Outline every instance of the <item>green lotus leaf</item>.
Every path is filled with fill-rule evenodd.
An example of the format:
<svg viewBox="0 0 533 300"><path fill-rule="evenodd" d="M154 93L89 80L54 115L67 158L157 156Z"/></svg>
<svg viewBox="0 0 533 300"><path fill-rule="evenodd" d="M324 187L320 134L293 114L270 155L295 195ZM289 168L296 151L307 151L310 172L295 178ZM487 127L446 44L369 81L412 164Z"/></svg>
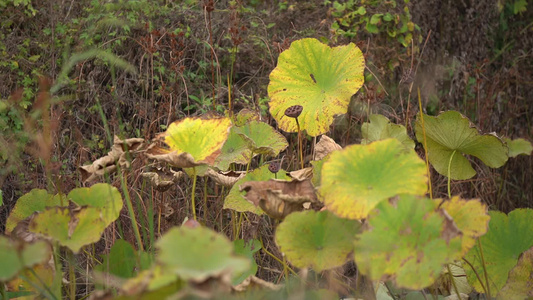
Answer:
<svg viewBox="0 0 533 300"><path fill-rule="evenodd" d="M352 95L358 91L364 82L364 58L360 49L352 43L342 46L331 48L315 39L307 38L293 42L289 49L280 54L277 67L271 72L268 92L270 99L270 112L282 130L289 132L297 132L296 119L285 116L286 109L295 105L301 105L304 109L298 119L302 130L306 130L309 135L316 136L327 132L333 121L334 115L346 113Z"/></svg>
<svg viewBox="0 0 533 300"><path fill-rule="evenodd" d="M215 167L221 170L228 170L231 163L242 164L247 164L250 160L252 153L251 149L248 148L248 144L246 140L238 134L235 128L237 127L231 127L228 137L221 150L221 152L215 162Z"/></svg>
<svg viewBox="0 0 533 300"><path fill-rule="evenodd" d="M245 272L250 267L250 263L249 259L234 254L233 244L224 236L204 227L200 227L192 228L183 226L178 228L173 228L163 235L156 245L159 250L157 260L164 270L168 272L172 272L185 280L192 280L197 282L201 282L210 277L216 277L228 272L233 274Z"/></svg>
<svg viewBox="0 0 533 300"><path fill-rule="evenodd" d="M355 260L360 271L374 280L378 280L390 277L394 279L397 286L412 289L421 289L430 285L439 277L443 265L457 257L461 250L461 236L436 209L439 203L428 199L405 194L399 196L397 200L392 203L388 201L381 201L368 217L368 226L370 230L364 232L357 237L355 244Z"/></svg>
<svg viewBox="0 0 533 300"><path fill-rule="evenodd" d="M54 207L45 209L45 211L38 214L32 219L29 225L29 231L43 236L56 241L72 250L74 253L78 253L82 247L99 241L104 230L107 226L104 221L100 216L102 212L101 209L90 207L79 207L74 210L68 207Z"/></svg>
<svg viewBox="0 0 533 300"><path fill-rule="evenodd" d="M29 268L35 265L50 259L51 250L49 245L43 241L38 241L32 244L18 244L5 237L0 236L0 282L5 282L11 279L25 268Z"/></svg>
<svg viewBox="0 0 533 300"><path fill-rule="evenodd" d="M313 168L312 170L313 174L311 180L313 186L318 187L320 186L321 182L321 176L322 168L325 162L329 159L329 155L317 161L312 161L311 164Z"/></svg>
<svg viewBox="0 0 533 300"><path fill-rule="evenodd" d="M341 217L356 219L366 218L369 212L380 202L395 195L403 193L407 194L424 195L427 189L427 183L426 168L424 163L413 150L406 151L405 147L396 139L388 139L381 141L377 141L367 145L351 145L342 150L331 153L329 158L322 166L320 193L327 208Z"/></svg>
<svg viewBox="0 0 533 300"><path fill-rule="evenodd" d="M260 114L247 108L240 110L234 118L234 125L240 127L251 121L255 120L260 121Z"/></svg>
<svg viewBox="0 0 533 300"><path fill-rule="evenodd" d="M413 140L408 136L406 129L404 126L391 123L389 119L382 115L376 114L371 114L369 117L370 122L362 124L361 129L362 134L363 138L360 144L367 144L375 141L382 140L390 138L395 138L399 140L405 147L409 149L413 149L415 145Z"/></svg>
<svg viewBox="0 0 533 300"><path fill-rule="evenodd" d="M264 213L257 205L257 207L253 204L246 200L244 196L245 192L240 192L239 186L246 182L253 181L267 181L274 178L291 181L290 177L286 175L286 171L280 169L276 175L268 170L268 165L265 165L247 174L242 178L235 183L226 197L224 201L223 209L231 209L240 212L251 212L260 215Z"/></svg>
<svg viewBox="0 0 533 300"><path fill-rule="evenodd" d="M235 131L245 140L248 145L248 148L253 151L254 154L262 154L272 156L276 156L288 146L287 140L271 126L266 123L259 121L251 121L241 127L234 127Z"/></svg>
<svg viewBox="0 0 533 300"><path fill-rule="evenodd" d="M122 278L129 278L133 277L134 273L134 269L137 265L137 256L134 249L131 244L124 240L118 238L115 242L111 248L110 253L106 255L103 255L103 261L101 265L95 266L95 270L108 273Z"/></svg>
<svg viewBox="0 0 533 300"><path fill-rule="evenodd" d="M508 160L508 149L500 139L494 135L490 134L480 135L477 129L472 127L469 120L458 112L454 111L447 111L436 117L429 116L424 114L425 133L428 151L429 160L437 172L448 177L448 168L451 158L450 174L450 178L456 180L462 180L470 178L477 174L464 154L475 156L485 163L489 167L496 168L500 167ZM416 135L417 139L420 143L424 143L424 133L419 116L416 122Z"/></svg>
<svg viewBox="0 0 533 300"><path fill-rule="evenodd" d="M497 299L516 300L529 299L533 298L533 248L531 248L523 253L520 257L516 266L509 272L509 276L506 285L500 290Z"/></svg>
<svg viewBox="0 0 533 300"><path fill-rule="evenodd" d="M531 155L531 154L533 150L533 145L529 141L520 138L512 140L508 138L504 138L504 139L509 149L508 157L516 157L519 155Z"/></svg>
<svg viewBox="0 0 533 300"><path fill-rule="evenodd" d="M249 259L251 266L248 270L240 274L235 274L235 275L232 281L232 285L236 285L241 283L247 278L256 274L257 270L258 270L258 266L254 258L254 253L258 252L262 247L261 242L255 239L248 241L242 239L238 239L233 242L235 254L246 257Z"/></svg>
<svg viewBox="0 0 533 300"><path fill-rule="evenodd" d="M191 155L195 162L204 164L213 165L221 150L227 138L231 126L231 122L229 118L200 119L198 118L186 118L171 124L165 133L165 142L178 156L182 153L187 153Z"/></svg>
<svg viewBox="0 0 533 300"><path fill-rule="evenodd" d="M435 200L439 205L442 201L441 208L445 210L453 220L458 229L462 232L462 248L461 257L465 255L475 244L476 238L485 234L487 231L490 218L487 212L487 206L477 199L465 200L457 196L449 200L443 202L440 198Z"/></svg>
<svg viewBox="0 0 533 300"><path fill-rule="evenodd" d="M120 192L114 187L105 183L99 183L87 188L77 188L72 190L68 195L68 199L80 206L88 205L88 206L101 209L102 216L101 216L107 226L117 219L120 215L120 211L122 210L123 204L122 198Z"/></svg>
<svg viewBox="0 0 533 300"><path fill-rule="evenodd" d="M519 256L524 252L533 246L533 209L517 209L512 211L507 215L501 212L495 211L490 211L489 214L491 218L489 224L489 231L478 239L481 244L482 254L477 243L467 254L465 258L471 263L477 272L485 281L482 259L484 260L490 286L491 295L496 295L504 286L508 279L509 273L517 264ZM469 282L479 293L484 291L475 274L471 268L466 268L467 276Z"/></svg>
<svg viewBox="0 0 533 300"><path fill-rule="evenodd" d="M6 222L6 228L5 233L10 234L11 232L19 222L25 219L37 211L43 211L47 207L51 207L68 204L67 199L65 195L50 195L46 190L40 189L33 189L18 199Z"/></svg>
<svg viewBox="0 0 533 300"><path fill-rule="evenodd" d="M316 212L312 210L293 213L287 216L283 222L278 226L275 236L276 242L291 263L297 267L301 268L310 267L319 272L323 270L334 268L343 265L348 259L349 254L353 251L353 242L356 234L360 228L360 224L358 221L340 218L327 211Z"/></svg>

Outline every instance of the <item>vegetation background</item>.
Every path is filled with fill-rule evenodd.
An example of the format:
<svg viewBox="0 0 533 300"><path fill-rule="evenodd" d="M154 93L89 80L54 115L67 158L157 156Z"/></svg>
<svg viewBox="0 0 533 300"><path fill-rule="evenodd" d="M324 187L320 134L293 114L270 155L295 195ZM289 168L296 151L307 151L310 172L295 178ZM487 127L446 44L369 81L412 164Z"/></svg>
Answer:
<svg viewBox="0 0 533 300"><path fill-rule="evenodd" d="M366 121L370 112L383 114L396 123L404 124L413 137L412 123L418 110L416 90L420 89L423 109L432 116L443 110L455 110L464 114L483 132L495 132L505 137L533 139L533 9L527 0L391 1L374 0L362 1L260 1L167 0L147 1L98 0L62 1L0 0L0 99L5 99L0 106L0 186L5 204L0 207L0 228L3 232L8 213L19 197L34 188L44 188L54 193L84 186L78 167L91 162L107 153L112 145L111 135L152 139L175 120L212 111L223 113L231 94L234 113L244 108L260 112L269 123L267 86L270 72L275 68L278 55L297 39L313 37L332 46L354 42L362 49L366 60L365 85L353 98L347 115L339 117L332 127L331 136L343 146L361 141L360 124ZM498 170L476 163L477 177L452 185L452 194L470 198L479 198L492 208L507 212L518 207L533 207L533 157L520 155ZM127 174L130 192L141 216L147 217L143 201L150 199L168 212L161 220L161 230L181 223L189 213L186 203L192 184L187 179L163 194L151 190L139 174L149 166L146 160L136 158ZM217 227L227 215L222 210L223 195L208 181L203 193L207 192L213 218L208 226ZM434 197L446 197L446 178L432 172ZM52 99L48 116L36 114L51 86ZM293 148L285 152L284 169L291 169L297 159ZM252 236L258 229L258 217L244 226L241 234ZM132 230L123 222L126 239L134 240ZM263 268L259 273L264 279L274 276ZM110 183L119 187L119 180L111 176ZM273 254L278 251L274 245L266 246ZM232 235L232 228L217 228ZM102 252L111 245L101 244Z"/></svg>

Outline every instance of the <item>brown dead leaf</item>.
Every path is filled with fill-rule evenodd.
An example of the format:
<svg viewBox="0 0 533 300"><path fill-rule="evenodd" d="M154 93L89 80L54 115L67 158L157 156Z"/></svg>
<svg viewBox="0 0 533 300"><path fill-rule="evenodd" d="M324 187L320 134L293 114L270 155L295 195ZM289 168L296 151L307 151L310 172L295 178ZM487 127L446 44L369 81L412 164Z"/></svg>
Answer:
<svg viewBox="0 0 533 300"><path fill-rule="evenodd" d="M117 164L122 168L129 168L130 164L127 157L127 154L131 154L138 153L144 144L144 140L140 138L133 138L122 140L115 136L114 139L114 143L111 150L107 155L96 160L91 165L80 166L79 169L81 173L83 182L91 182L96 180L100 177L102 177L106 174L110 174L115 172L117 168Z"/></svg>
<svg viewBox="0 0 533 300"><path fill-rule="evenodd" d="M175 171L170 169L160 168L162 169L155 170L151 172L142 172L141 176L150 180L151 185L157 190L161 192L167 191L171 187L178 183L179 180L184 177L184 172L180 171Z"/></svg>
<svg viewBox="0 0 533 300"><path fill-rule="evenodd" d="M282 219L294 211L300 211L304 209L303 204L308 202L313 203L318 202L315 190L310 180L305 180L301 181L297 180L288 181L272 179L268 181L252 181L244 183L240 186L240 191L248 192L244 197L252 203L260 208L272 218Z"/></svg>
<svg viewBox="0 0 533 300"><path fill-rule="evenodd" d="M238 285L232 287L234 291L241 292L254 289L266 289L276 291L280 290L283 286L284 285L275 284L261 279L255 276L251 276L247 278L244 281Z"/></svg>
<svg viewBox="0 0 533 300"><path fill-rule="evenodd" d="M290 177L297 180L302 181L307 179L311 179L313 176L313 168L311 167L307 167L309 168L299 169L301 170L292 171L286 174Z"/></svg>
<svg viewBox="0 0 533 300"><path fill-rule="evenodd" d="M226 172L218 172L210 168L208 168L205 174L207 176L214 180L217 184L222 185L227 187L231 187L233 186L235 182L244 177L247 174L244 172L236 172L232 171Z"/></svg>
<svg viewBox="0 0 533 300"><path fill-rule="evenodd" d="M343 148L335 142L335 141L326 135L322 135L319 142L316 144L315 149L315 153L314 160L320 160L326 156L330 153L337 150L341 150Z"/></svg>
<svg viewBox="0 0 533 300"><path fill-rule="evenodd" d="M184 152L179 154L178 155L176 151L172 151L152 144L148 148L145 153L148 158L153 159L159 162L165 162L175 167L182 168L190 168L201 165L202 163L195 162L194 158L188 153Z"/></svg>

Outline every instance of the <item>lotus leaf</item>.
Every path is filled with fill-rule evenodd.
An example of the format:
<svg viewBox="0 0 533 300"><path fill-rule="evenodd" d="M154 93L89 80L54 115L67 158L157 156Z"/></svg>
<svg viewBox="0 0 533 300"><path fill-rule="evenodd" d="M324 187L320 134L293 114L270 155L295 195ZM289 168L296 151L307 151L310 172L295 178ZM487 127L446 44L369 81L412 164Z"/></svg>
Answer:
<svg viewBox="0 0 533 300"><path fill-rule="evenodd" d="M334 268L342 265L349 259L349 255L353 250L353 242L356 234L360 228L360 224L357 220L342 219L327 211L318 212L310 210L291 214L278 226L275 236L276 242L292 264L300 268L310 267L319 272L323 270Z"/></svg>
<svg viewBox="0 0 533 300"><path fill-rule="evenodd" d="M533 296L533 248L531 248L523 253L520 257L516 266L509 272L509 276L507 282L498 295L497 299L514 300L531 299Z"/></svg>
<svg viewBox="0 0 533 300"><path fill-rule="evenodd" d="M221 153L216 160L215 165L218 169L223 170L227 170L231 163L243 164L247 164L250 160L252 153L251 149L249 149L247 141L238 133L240 131L235 129L238 127L233 126L235 127L231 127L228 137L221 150Z"/></svg>
<svg viewBox="0 0 533 300"><path fill-rule="evenodd" d="M74 210L68 207L55 207L48 208L44 211L36 215L29 224L30 231L59 242L62 246L66 246L77 254L82 247L99 241L104 230L107 226L100 216L101 210L96 208L88 207L79 207Z"/></svg>
<svg viewBox="0 0 533 300"><path fill-rule="evenodd" d="M443 202L441 206L451 217L458 228L463 233L462 242L462 248L461 257L465 255L475 244L476 238L485 234L487 231L490 218L487 212L487 206L479 201L478 199L464 200L457 196L449 200ZM441 203L442 199L435 199L436 202Z"/></svg>
<svg viewBox="0 0 533 300"><path fill-rule="evenodd" d="M233 186L228 194L225 199L223 209L231 209L240 212L251 212L259 215L263 214L263 211L250 202L244 197L244 192L239 191L239 186L246 182L253 181L267 181L273 179L277 176L278 179L289 180L291 179L284 170L280 170L276 175L268 170L268 165L264 165L259 168L247 174L241 179L238 180Z"/></svg>
<svg viewBox="0 0 533 300"><path fill-rule="evenodd" d="M388 118L382 115L375 114L371 114L369 117L370 122L362 124L361 129L362 134L363 138L360 144L367 144L375 141L382 140L390 138L395 138L399 140L407 149L413 149L415 144L413 140L408 136L406 129L404 126L391 123Z"/></svg>
<svg viewBox="0 0 533 300"><path fill-rule="evenodd" d="M102 271L106 271L111 274L117 276L121 278L129 278L133 277L134 273L134 269L137 264L137 256L131 244L124 240L118 238L115 242L111 248L109 255L103 255L103 263L95 267L95 270Z"/></svg>
<svg viewBox="0 0 533 300"><path fill-rule="evenodd" d="M160 252L157 257L157 261L162 267L164 271L173 273L185 280L191 280L195 282L201 282L210 277L216 277L227 273L236 274L240 274L246 271L250 267L250 263L249 259L234 254L233 244L224 236L204 227L200 227L192 228L183 226L178 228L173 228L163 235L156 245Z"/></svg>
<svg viewBox="0 0 533 300"><path fill-rule="evenodd" d="M0 236L0 282L4 282L12 278L25 268L29 268L46 260L50 259L51 249L47 243L43 241L38 241L32 244L25 244L12 241L6 237Z"/></svg>
<svg viewBox="0 0 533 300"><path fill-rule="evenodd" d="M420 289L431 285L439 276L443 265L459 255L461 248L461 237L459 231L455 228L436 210L438 203L426 198L418 198L412 195L401 195L394 201L382 201L371 213L368 218L368 226L370 230L364 232L357 237L355 244L355 260L361 272L374 280L379 280L390 276L394 278L397 286L412 289Z"/></svg>
<svg viewBox="0 0 533 300"><path fill-rule="evenodd" d="M297 132L296 119L285 116L286 109L292 106L299 105L303 106L303 112L298 118L302 130L306 130L309 135L317 136L328 131L333 119L334 115L346 113L352 95L358 91L364 82L364 58L360 49L353 44L331 48L315 39L307 38L293 42L289 49L280 54L277 67L271 72L268 92L270 99L270 112L282 130L289 132Z"/></svg>
<svg viewBox="0 0 533 300"><path fill-rule="evenodd" d="M533 150L533 146L530 142L526 140L521 138L512 140L507 138L503 138L509 149L508 157L516 157L519 155L529 155L531 154Z"/></svg>
<svg viewBox="0 0 533 300"><path fill-rule="evenodd" d="M186 118L171 124L165 133L165 143L170 147L171 151L177 154L186 153L190 154L196 163L203 164L213 165L216 159L219 155L229 133L231 122L229 118L216 118L210 119Z"/></svg>
<svg viewBox="0 0 533 300"><path fill-rule="evenodd" d="M533 246L533 209L517 209L512 211L507 215L501 212L495 211L489 211L490 218L488 233L478 238L481 245L482 254L478 243L467 253L465 258L471 263L479 275L484 273L482 259L483 258L490 287L490 291L492 295L496 295L504 286L508 279L509 273L517 264L519 256L524 252ZM485 291L471 268L466 268L467 276L469 282L477 291L481 292ZM483 285L486 285L483 274L482 276L483 281Z"/></svg>
<svg viewBox="0 0 533 300"><path fill-rule="evenodd" d="M458 112L454 111L447 111L436 117L432 117L424 114L424 120L425 132L422 128L422 123L419 117L416 122L416 135L417 139L420 143L424 143L424 131L425 133L429 160L437 172L448 177L448 169L450 166L450 178L456 180L462 180L472 178L476 173L469 161L464 155L471 155L477 157L488 166L494 168L500 167L508 160L508 149L504 144L497 136L490 134L480 135L477 129L472 127L469 120Z"/></svg>
<svg viewBox="0 0 533 300"><path fill-rule="evenodd" d="M88 205L88 206L100 209L101 217L107 226L118 218L122 209L123 204L120 192L115 188L108 184L102 183L93 185L89 188L77 188L72 190L68 195L68 199L80 206Z"/></svg>
<svg viewBox="0 0 533 300"><path fill-rule="evenodd" d="M251 121L241 127L235 127L234 129L247 143L249 149L255 154L260 154L272 156L276 156L288 146L287 140L271 126L266 123L258 121Z"/></svg>
<svg viewBox="0 0 533 300"><path fill-rule="evenodd" d="M366 218L369 212L380 202L399 193L422 195L427 191L427 183L426 168L424 163L413 150L406 151L404 146L397 139L389 139L381 141L377 141L367 145L351 145L342 150L331 153L329 158L322 166L320 193L327 208L342 217L357 219Z"/></svg>
<svg viewBox="0 0 533 300"><path fill-rule="evenodd" d="M62 205L67 205L67 199L65 195L59 194L55 196L42 189L33 189L18 199L6 222L6 234L10 234L17 224L37 211L42 211L46 208Z"/></svg>
<svg viewBox="0 0 533 300"><path fill-rule="evenodd" d="M247 241L243 240L244 239L240 239L233 242L234 246L235 254L247 257L250 260L251 266L247 271L241 274L234 274L236 275L232 281L232 285L236 285L241 283L247 278L255 275L258 269L258 266L254 258L254 253L258 252L262 247L260 241L255 239Z"/></svg>

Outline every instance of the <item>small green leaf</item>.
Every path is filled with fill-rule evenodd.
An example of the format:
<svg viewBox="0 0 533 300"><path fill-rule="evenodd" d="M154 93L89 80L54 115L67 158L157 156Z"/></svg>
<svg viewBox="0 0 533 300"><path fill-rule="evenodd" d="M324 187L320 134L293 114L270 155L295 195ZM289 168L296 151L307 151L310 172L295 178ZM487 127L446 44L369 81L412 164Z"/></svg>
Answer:
<svg viewBox="0 0 533 300"><path fill-rule="evenodd" d="M384 15L379 13L377 14L372 15L371 19L370 20L370 24L376 25L377 24L381 21L381 17Z"/></svg>
<svg viewBox="0 0 533 300"><path fill-rule="evenodd" d="M355 242L355 260L360 271L374 280L381 280L390 277L394 278L397 286L412 289L422 289L432 284L439 276L443 265L458 256L461 250L461 240L459 231L455 231L450 228L441 214L437 211L438 203L426 198L418 198L412 195L400 195L397 200L381 202L372 212L367 219L370 230L364 232L358 236Z"/></svg>
<svg viewBox="0 0 533 300"><path fill-rule="evenodd" d="M296 212L288 215L282 223L278 227L276 231L275 239L281 250L287 257L291 263L300 268L310 267L318 272L343 265L348 260L348 254L353 251L353 242L356 234L360 227L360 223L354 220L342 219L327 211L316 212L312 210L301 212Z"/></svg>
<svg viewBox="0 0 533 300"><path fill-rule="evenodd" d="M244 272L250 267L250 262L247 258L234 255L233 244L224 236L216 232L204 227L191 228L187 227L171 228L155 245L159 250L157 260L166 272L171 272L177 275L184 280L190 280L201 282L210 277L216 277L225 273L229 273L234 274Z"/></svg>
<svg viewBox="0 0 533 300"><path fill-rule="evenodd" d="M373 114L368 117L371 122L365 123L361 126L361 130L363 138L360 144L367 144L378 140L382 140L390 138L395 138L401 142L405 147L409 149L413 149L415 145L414 142L408 135L405 127L401 125L397 125L390 122L385 116Z"/></svg>
<svg viewBox="0 0 533 300"><path fill-rule="evenodd" d="M427 189L427 181L426 168L424 163L413 150L406 150L402 144L396 139L389 139L381 141L377 141L367 145L351 145L342 150L331 152L329 159L322 165L321 184L319 191L327 208L342 217L357 219L366 218L369 212L380 202L395 195L403 193L408 194L423 195Z"/></svg>
<svg viewBox="0 0 533 300"><path fill-rule="evenodd" d="M512 140L508 138L504 138L504 139L509 149L508 157L516 157L519 155L531 155L531 154L533 150L533 145L529 141L520 138Z"/></svg>
<svg viewBox="0 0 533 300"><path fill-rule="evenodd" d="M489 231L478 239L481 245L482 255L478 243L468 252L465 258L473 265L478 274L484 274L484 266L485 266L489 281L491 294L495 295L503 288L508 279L509 273L517 264L519 256L524 252L533 246L533 209L517 209L512 211L507 215L501 212L495 211L488 212L491 218L489 225ZM469 283L479 292L485 292L471 268L466 268L467 276ZM484 265L482 262L483 257Z"/></svg>
<svg viewBox="0 0 533 300"><path fill-rule="evenodd" d="M364 80L364 58L361 50L353 44L331 48L315 39L306 38L293 42L289 49L280 54L277 67L271 72L268 92L270 99L270 112L282 130L289 132L297 132L296 120L285 115L286 109L292 106L299 105L303 106L303 110L298 120L302 130L306 130L309 135L317 136L328 131L335 114L345 114L352 95L356 93L362 85Z"/></svg>
<svg viewBox="0 0 533 300"><path fill-rule="evenodd" d="M448 111L441 114L437 117L432 117L424 114L424 121L429 160L437 172L444 176L448 176L448 168L451 158L450 174L450 178L456 180L462 180L472 178L476 173L469 161L464 156L465 154L474 156L478 158L488 166L494 168L501 167L508 159L508 149L499 138L491 134L480 135L476 128L472 127L469 120L458 112L452 111ZM420 143L424 143L424 132L420 118L418 117L416 123L416 135L417 139Z"/></svg>

